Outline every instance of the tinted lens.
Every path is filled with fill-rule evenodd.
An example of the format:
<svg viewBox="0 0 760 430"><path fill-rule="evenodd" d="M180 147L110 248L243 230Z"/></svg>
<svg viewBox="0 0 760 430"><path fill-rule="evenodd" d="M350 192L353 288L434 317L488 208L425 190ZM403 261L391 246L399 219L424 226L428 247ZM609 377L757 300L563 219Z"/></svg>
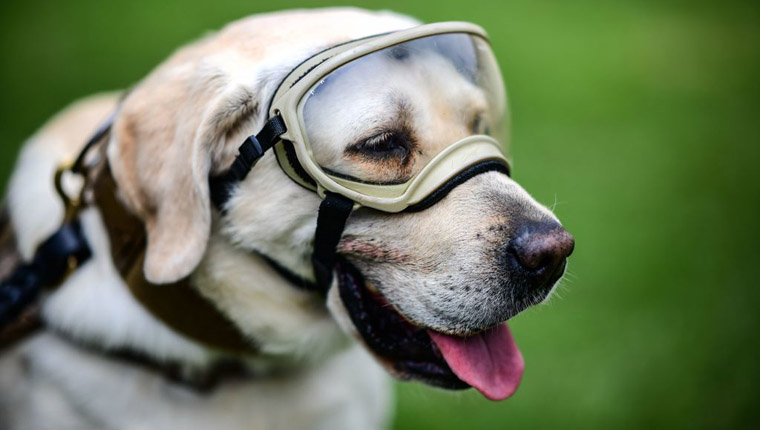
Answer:
<svg viewBox="0 0 760 430"><path fill-rule="evenodd" d="M315 161L329 174L362 182L383 183L403 183L411 179L440 151L465 137L477 134L490 135L503 142L506 111L505 91L497 64L488 43L479 37L462 33L454 33L426 37L398 44L359 58L331 72L308 92L302 107L307 143L311 148Z"/></svg>

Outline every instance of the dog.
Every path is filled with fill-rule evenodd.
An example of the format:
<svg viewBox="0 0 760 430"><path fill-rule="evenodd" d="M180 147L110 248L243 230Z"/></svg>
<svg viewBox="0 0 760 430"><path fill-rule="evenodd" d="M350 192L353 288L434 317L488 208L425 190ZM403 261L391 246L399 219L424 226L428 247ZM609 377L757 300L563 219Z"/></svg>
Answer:
<svg viewBox="0 0 760 430"><path fill-rule="evenodd" d="M223 212L210 203L208 177L222 173L231 164L240 142L260 129L267 116L267 104L288 72L313 54L347 41L418 26L419 21L393 13L340 8L279 12L245 18L179 50L128 92L101 94L74 103L47 124L24 145L7 191L7 206L18 252L23 260L31 259L39 243L57 229L65 212L53 186L52 173L63 161L75 158L99 123L116 111L104 151L118 190L118 199L143 224L147 235L142 273L153 289L186 278L194 291L232 323L256 349L254 354L230 353L182 335L144 307L131 292L115 266L104 213L94 204L79 214L93 256L39 302L43 329L7 348L0 357L0 429L164 429L374 429L388 426L392 410L390 376L450 388L475 387L498 398L478 376L500 373L498 358L511 360L511 391L519 381L523 363L503 322L528 307L546 300L562 275L575 242L554 215L505 174L491 170L468 179L433 206L418 212L386 213L364 207L352 212L337 248L336 278L325 297L295 286L277 267L299 279L314 280L311 262L320 196L289 179L269 152L234 191ZM397 147L378 158L376 140L369 155L335 135L330 122L316 122L318 144L331 148L322 162L332 170L388 182L407 179L441 140L482 127L475 96L458 117L435 103L418 103L404 115L415 151L403 153L396 164ZM362 106L339 119L359 131L370 114L395 116L400 103L361 105L363 94L376 89L359 86L336 89ZM399 74L401 96L424 101L424 83ZM455 75L439 74L452 97L471 97ZM224 378L215 378L220 363L230 363L237 371ZM77 188L76 178L67 178L66 189ZM494 346L511 354L508 358L493 352ZM356 294L347 300L336 287ZM206 379L215 381L212 387L199 387ZM444 361L459 372L455 378Z"/></svg>

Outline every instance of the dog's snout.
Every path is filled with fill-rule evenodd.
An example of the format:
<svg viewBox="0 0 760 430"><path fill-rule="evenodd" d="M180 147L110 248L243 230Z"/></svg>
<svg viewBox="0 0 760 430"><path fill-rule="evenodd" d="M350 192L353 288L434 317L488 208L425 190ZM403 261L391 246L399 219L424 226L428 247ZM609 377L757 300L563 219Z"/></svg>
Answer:
<svg viewBox="0 0 760 430"><path fill-rule="evenodd" d="M533 279L535 287L539 287L554 283L563 274L566 259L572 252L574 248L574 237L556 222L534 222L523 225L519 230L515 238L508 247L509 258L513 259L526 274Z"/></svg>

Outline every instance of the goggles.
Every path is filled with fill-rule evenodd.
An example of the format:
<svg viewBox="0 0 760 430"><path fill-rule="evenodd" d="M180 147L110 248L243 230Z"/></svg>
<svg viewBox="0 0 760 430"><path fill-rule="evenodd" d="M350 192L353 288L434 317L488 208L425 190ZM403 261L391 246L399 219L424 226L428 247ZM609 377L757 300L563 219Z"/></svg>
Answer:
<svg viewBox="0 0 760 430"><path fill-rule="evenodd" d="M326 191L340 194L361 205L388 212L397 212L420 202L462 171L479 162L493 160L508 165L499 139L504 142L505 92L499 69L484 32L480 27L466 23L437 23L351 42L331 48L309 59L294 69L275 93L270 109L270 116L281 116L288 130L279 137L285 142L275 146L275 153L282 168L292 179L324 197Z"/></svg>
<svg viewBox="0 0 760 430"><path fill-rule="evenodd" d="M471 23L449 22L425 25L405 30L363 38L329 48L307 59L289 73L273 96L269 109L269 119L260 133L247 139L227 175L211 179L211 197L222 211L234 183L241 181L266 150L273 147L279 165L292 180L322 196L315 243L315 259L321 246L333 253L350 211L363 206L390 213L423 209L435 203L457 185L479 173L494 170L510 174L504 148L507 110L504 86L498 66L483 29ZM323 215L341 219L330 235L319 233ZM327 261L322 269L332 272L332 261Z"/></svg>

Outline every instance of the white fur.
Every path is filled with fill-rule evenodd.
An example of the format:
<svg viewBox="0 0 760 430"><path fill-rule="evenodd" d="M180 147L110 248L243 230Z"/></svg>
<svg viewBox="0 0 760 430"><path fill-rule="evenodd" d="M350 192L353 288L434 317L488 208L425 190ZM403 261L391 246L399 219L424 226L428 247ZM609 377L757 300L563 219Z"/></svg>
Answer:
<svg viewBox="0 0 760 430"><path fill-rule="evenodd" d="M14 387L0 395L0 411L14 411L13 415L5 415L0 421L10 429L155 429L214 430L253 429L304 429L345 430L382 428L386 426L390 386L383 370L360 348L355 347L320 365L304 367L292 373L261 379L253 383L229 383L209 394L197 393L157 377L153 372L85 351L51 334L43 334L14 351L0 358L0 387Z"/></svg>

